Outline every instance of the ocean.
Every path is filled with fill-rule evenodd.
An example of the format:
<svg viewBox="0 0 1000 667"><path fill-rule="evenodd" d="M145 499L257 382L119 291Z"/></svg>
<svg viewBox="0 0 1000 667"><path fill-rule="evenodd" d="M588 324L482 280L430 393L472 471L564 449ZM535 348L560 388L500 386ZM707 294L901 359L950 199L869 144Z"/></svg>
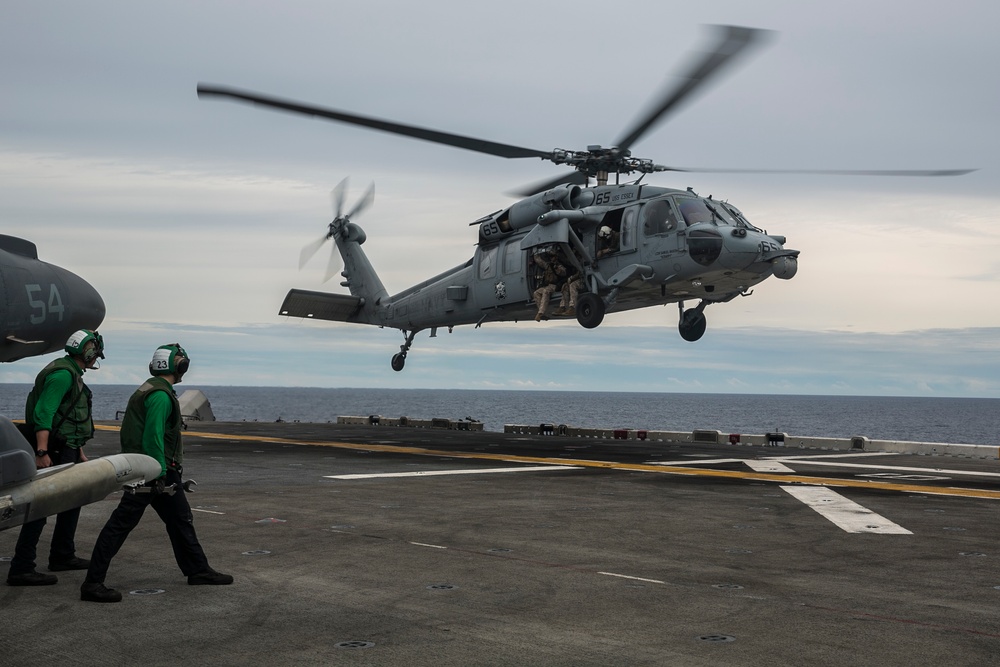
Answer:
<svg viewBox="0 0 1000 667"><path fill-rule="evenodd" d="M188 389L199 389L207 396L218 421L295 421L320 423L336 421L338 416L367 416L464 419L471 418L483 422L485 430L501 432L505 424L563 424L586 428L619 428L679 431L710 429L730 433L762 434L771 431L782 431L792 435L845 438L854 436L905 441L998 445L1000 399L955 398L774 395L475 390L387 389L189 386L185 383L177 387L179 394ZM112 420L123 410L135 386L94 385L94 416L100 420ZM0 413L16 419L23 417L24 400L31 386L26 384L0 384Z"/></svg>

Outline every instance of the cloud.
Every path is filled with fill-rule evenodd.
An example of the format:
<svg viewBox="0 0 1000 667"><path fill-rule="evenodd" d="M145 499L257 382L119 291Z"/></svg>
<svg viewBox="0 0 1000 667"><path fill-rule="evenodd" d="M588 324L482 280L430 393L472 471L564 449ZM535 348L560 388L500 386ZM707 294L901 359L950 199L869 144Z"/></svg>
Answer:
<svg viewBox="0 0 1000 667"><path fill-rule="evenodd" d="M565 7L512 0L501 8L437 1L434 9L393 1L333 5L303 0L243 7L178 0L165 8L115 2L16 4L0 24L0 60L18 67L0 67L0 214L4 232L34 240L42 259L67 267L98 287L109 307L104 332L114 353L94 381L137 383L154 346L183 337L207 382L263 385L603 388L696 391L996 395L995 351L986 340L1000 325L998 195L1000 88L987 85L1000 52L992 33L1000 6L957 0L944 12L921 11L908 2L847 0L827 7L717 1L677 7L639 0L624 10L634 18L616 54L566 59L566 43L590 34L608 7L592 0ZM331 215L329 190L346 175L352 177L351 203L371 180L377 183L375 204L359 221L369 235L366 250L391 294L469 259L478 236L467 224L514 201L502 193L557 173L539 160L508 160L195 96L197 81L218 82L461 134L547 150L612 142L663 86L675 84L691 51L704 48L704 22L773 27L779 35L633 146L636 155L670 165L749 168L981 168L963 178L922 179L671 173L652 175L644 182L708 193L735 203L755 222L802 251L799 274L791 281L766 280L750 298L708 308L709 334L693 346L678 340L674 306L614 314L594 332L569 325L462 327L433 341L421 334L402 374L387 367L402 338L398 332L281 320L276 311L289 287L319 288L324 256L297 271L299 249L323 233ZM0 368L0 377L33 378L39 359Z"/></svg>
<svg viewBox="0 0 1000 667"><path fill-rule="evenodd" d="M105 333L109 355L101 370L87 375L93 384L126 384L142 382L153 348L177 340L192 354L193 364L187 383L200 385L516 389L712 393L1000 397L1000 329L923 330L892 334L799 331L783 329L737 328L711 331L693 345L658 327L620 327L606 324L590 332L573 324L467 327L433 338L418 336L403 372L394 373L388 362L402 340L401 334L359 326L318 323L319 327L279 324L248 327L220 327L163 322L135 324ZM44 361L28 359L0 368L6 382L31 382Z"/></svg>

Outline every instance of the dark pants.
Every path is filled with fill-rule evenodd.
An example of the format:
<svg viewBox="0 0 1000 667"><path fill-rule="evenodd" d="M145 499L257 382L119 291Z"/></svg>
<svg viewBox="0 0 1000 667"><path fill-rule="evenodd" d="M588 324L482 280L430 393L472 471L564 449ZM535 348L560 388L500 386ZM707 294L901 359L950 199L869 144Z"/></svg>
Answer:
<svg viewBox="0 0 1000 667"><path fill-rule="evenodd" d="M86 579L87 583L104 583L111 561L121 548L130 533L138 524L147 506L151 505L165 525L177 563L183 574L189 576L209 570L208 561L195 533L192 512L183 490L178 490L172 496L165 493L155 495L144 493L125 493L101 532L95 545ZM181 482L181 473L170 469L165 477L166 486Z"/></svg>
<svg viewBox="0 0 1000 667"><path fill-rule="evenodd" d="M11 561L9 575L18 575L34 572L36 567L37 545L47 521L45 517L22 525L16 545L14 556ZM57 514L50 547L49 564L65 563L76 556L74 539L80 513L80 507ZM53 461L53 465L58 465L80 462L80 449L63 447L58 461Z"/></svg>

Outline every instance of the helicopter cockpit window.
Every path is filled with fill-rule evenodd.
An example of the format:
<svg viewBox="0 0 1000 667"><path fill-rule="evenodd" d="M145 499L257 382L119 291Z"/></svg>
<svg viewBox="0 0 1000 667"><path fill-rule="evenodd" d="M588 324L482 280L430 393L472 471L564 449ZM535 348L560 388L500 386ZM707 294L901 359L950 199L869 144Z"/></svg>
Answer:
<svg viewBox="0 0 1000 667"><path fill-rule="evenodd" d="M701 199L690 197L678 197L676 201L686 224L689 226L700 223L714 223L714 216L712 212Z"/></svg>
<svg viewBox="0 0 1000 667"><path fill-rule="evenodd" d="M479 260L479 278L484 279L495 277L496 272L496 259L498 251L498 246L494 246L481 252Z"/></svg>
<svg viewBox="0 0 1000 667"><path fill-rule="evenodd" d="M747 220L744 214L737 208L731 204L727 203L722 203L722 208L729 213L741 224L752 230L758 231L762 231Z"/></svg>
<svg viewBox="0 0 1000 667"><path fill-rule="evenodd" d="M648 236L669 233L676 230L678 227L676 214L673 209L671 202L667 199L661 199L648 202L643 209L643 227L644 235Z"/></svg>
<svg viewBox="0 0 1000 667"><path fill-rule="evenodd" d="M721 221L723 223L730 226L743 226L739 222L724 206L720 206L718 202L713 202L713 210L716 215Z"/></svg>

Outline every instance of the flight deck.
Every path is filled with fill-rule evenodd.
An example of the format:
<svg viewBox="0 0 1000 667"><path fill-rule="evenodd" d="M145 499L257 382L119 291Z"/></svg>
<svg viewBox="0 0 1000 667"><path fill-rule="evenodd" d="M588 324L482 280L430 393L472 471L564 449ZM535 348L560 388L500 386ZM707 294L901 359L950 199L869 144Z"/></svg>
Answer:
<svg viewBox="0 0 1000 667"><path fill-rule="evenodd" d="M0 589L6 624L3 645L11 665L51 664L54 659L84 664L505 665L773 665L778 664L985 665L1000 655L1000 536L995 529L1000 505L1000 466L997 459L747 445L556 437L543 435L331 424L191 422L185 436L185 477L199 482L190 498L199 537L214 568L236 577L231 587L189 587L175 564L162 524L150 511L113 562L106 584L125 594L118 605L80 602L81 572L60 572L57 586ZM120 494L84 507L77 533L78 555L86 557ZM87 450L91 457L117 453L117 424L105 421ZM0 533L0 556L12 556L17 529ZM43 566L51 530L48 526L40 545Z"/></svg>

